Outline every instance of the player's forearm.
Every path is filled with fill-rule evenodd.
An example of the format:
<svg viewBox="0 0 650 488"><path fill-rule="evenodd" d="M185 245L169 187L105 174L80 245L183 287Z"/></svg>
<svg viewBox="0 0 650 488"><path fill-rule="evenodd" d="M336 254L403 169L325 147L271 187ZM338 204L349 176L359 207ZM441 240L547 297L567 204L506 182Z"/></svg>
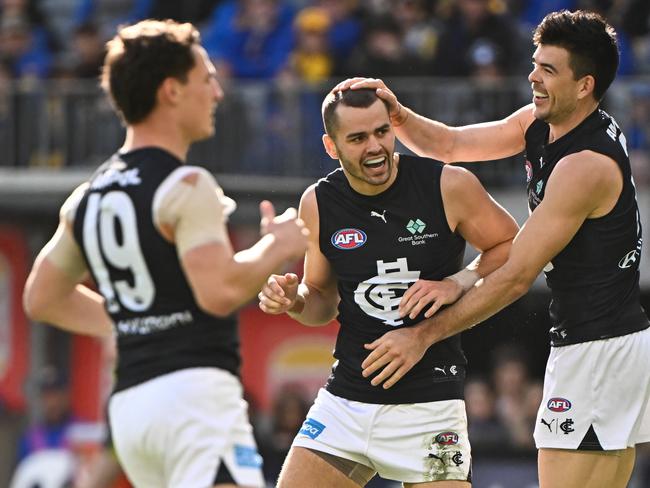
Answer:
<svg viewBox="0 0 650 488"><path fill-rule="evenodd" d="M287 313L291 317L304 325L313 326L319 326L327 324L337 316L338 294L333 293L331 294L321 292L302 283L299 287L296 302Z"/></svg>
<svg viewBox="0 0 650 488"><path fill-rule="evenodd" d="M290 256L280 242L271 234L267 234L251 247L236 253L233 258L225 285L232 291L233 309L237 308L253 298L259 291L270 275L277 272L290 260Z"/></svg>
<svg viewBox="0 0 650 488"><path fill-rule="evenodd" d="M67 331L73 333L98 337L109 337L113 331L112 321L104 309L103 298L97 293L82 285L77 285L71 292L63 296L58 297L50 303L43 303L31 306L28 304L25 308L28 315L32 320L50 324Z"/></svg>
<svg viewBox="0 0 650 488"><path fill-rule="evenodd" d="M498 312L525 294L533 282L521 274L511 272L505 265L486 277L480 285L473 288L452 305L437 313L434 317L425 320L418 324L421 340L426 344L431 345L477 325Z"/></svg>
<svg viewBox="0 0 650 488"><path fill-rule="evenodd" d="M468 268L476 271L481 278L485 277L499 268L507 261L510 249L512 245L512 240L510 239L506 241L498 244L482 252L468 267Z"/></svg>
<svg viewBox="0 0 650 488"><path fill-rule="evenodd" d="M401 111L400 120L395 121L393 127L398 138L403 144L418 155L433 158L445 162L453 162L451 158L451 152L453 147L454 135L453 128L441 123L427 118L417 114L406 107L402 106Z"/></svg>

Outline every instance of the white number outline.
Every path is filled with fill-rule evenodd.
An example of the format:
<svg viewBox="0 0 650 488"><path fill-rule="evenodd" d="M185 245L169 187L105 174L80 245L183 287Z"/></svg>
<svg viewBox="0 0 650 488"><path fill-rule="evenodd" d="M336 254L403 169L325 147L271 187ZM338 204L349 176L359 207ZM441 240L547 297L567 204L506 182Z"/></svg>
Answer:
<svg viewBox="0 0 650 488"><path fill-rule="evenodd" d="M149 309L155 298L155 286L143 255L140 244L134 204L128 195L121 191L112 191L103 195L96 193L91 194L88 199L83 226L83 243L91 267L95 276L99 290L106 300L106 306L109 313L118 313L122 306L132 311L140 312ZM106 262L118 269L131 271L134 283L130 285L127 280L112 280ZM115 230L117 224L121 226L122 242L118 242Z"/></svg>

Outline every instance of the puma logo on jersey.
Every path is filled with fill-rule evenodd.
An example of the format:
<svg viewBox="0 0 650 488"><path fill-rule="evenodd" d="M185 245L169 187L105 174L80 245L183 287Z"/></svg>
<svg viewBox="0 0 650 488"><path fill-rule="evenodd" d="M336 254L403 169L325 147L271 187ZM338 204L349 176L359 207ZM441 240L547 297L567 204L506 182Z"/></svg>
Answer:
<svg viewBox="0 0 650 488"><path fill-rule="evenodd" d="M385 216L386 210L383 210L383 211L381 214L375 211L371 211L371 217L377 217L384 221L384 223L387 223Z"/></svg>

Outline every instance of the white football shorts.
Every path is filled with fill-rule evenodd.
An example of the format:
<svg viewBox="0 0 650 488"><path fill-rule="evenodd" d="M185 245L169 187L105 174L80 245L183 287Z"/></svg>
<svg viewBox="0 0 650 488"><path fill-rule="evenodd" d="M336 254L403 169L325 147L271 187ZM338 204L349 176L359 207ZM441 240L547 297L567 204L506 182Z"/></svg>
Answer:
<svg viewBox="0 0 650 488"><path fill-rule="evenodd" d="M650 328L639 332L613 338L551 348L545 375L543 399L538 412L534 435L537 447L582 450L621 450L650 440Z"/></svg>
<svg viewBox="0 0 650 488"><path fill-rule="evenodd" d="M211 488L222 462L237 484L254 487L263 487L262 462L257 450L247 412L247 404L242 397L242 388L238 378L228 372L215 368L190 368L166 374L114 394L109 401L109 417L114 445L118 458L134 488Z"/></svg>
<svg viewBox="0 0 650 488"><path fill-rule="evenodd" d="M465 406L463 399L423 403L388 405L363 403L344 399L321 389L292 445L328 453L367 466L374 470L383 478L412 483L448 480L470 480L471 464L470 444L468 439Z"/></svg>

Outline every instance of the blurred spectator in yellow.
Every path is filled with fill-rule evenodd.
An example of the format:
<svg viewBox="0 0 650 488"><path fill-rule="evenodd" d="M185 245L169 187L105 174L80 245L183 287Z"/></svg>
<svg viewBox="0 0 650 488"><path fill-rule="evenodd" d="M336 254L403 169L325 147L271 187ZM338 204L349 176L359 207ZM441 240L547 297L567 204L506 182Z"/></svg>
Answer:
<svg viewBox="0 0 650 488"><path fill-rule="evenodd" d="M289 71L299 79L309 83L317 83L328 79L333 74L333 60L329 50L328 34L332 22L326 10L316 7L307 7L299 12L294 22L296 37L296 45L290 57Z"/></svg>

